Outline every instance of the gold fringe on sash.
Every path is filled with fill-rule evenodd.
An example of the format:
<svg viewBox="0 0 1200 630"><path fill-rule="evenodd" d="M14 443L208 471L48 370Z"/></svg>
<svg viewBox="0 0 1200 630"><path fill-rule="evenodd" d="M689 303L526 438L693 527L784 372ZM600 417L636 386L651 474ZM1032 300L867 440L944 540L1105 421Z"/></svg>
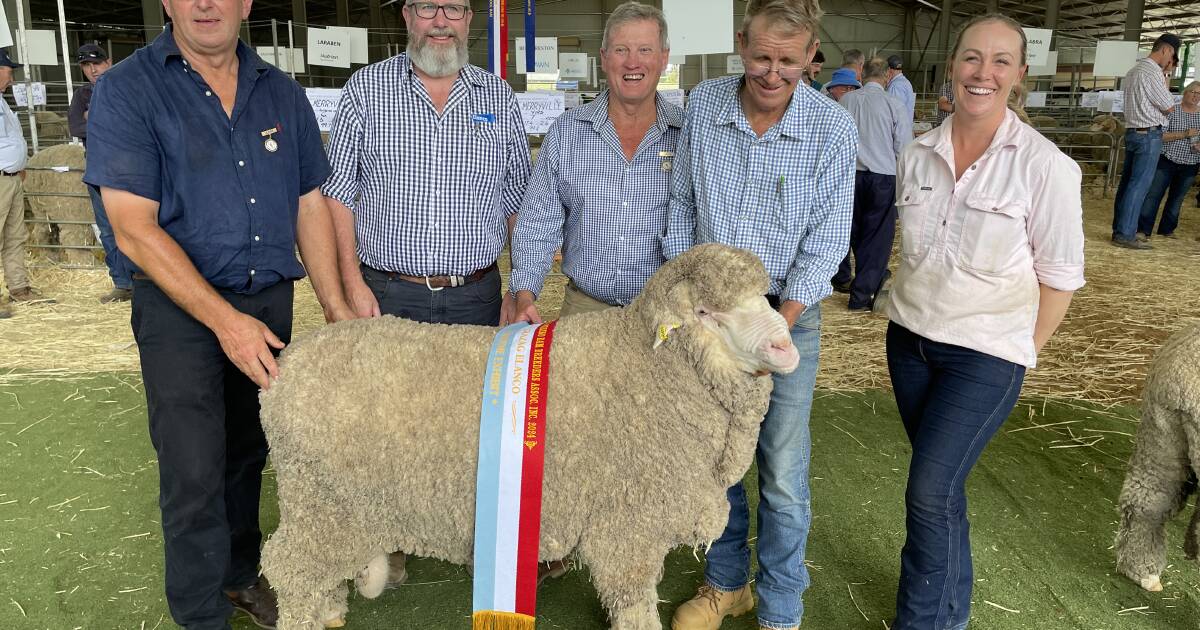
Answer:
<svg viewBox="0 0 1200 630"><path fill-rule="evenodd" d="M472 630L535 630L535 617L518 613L495 611L478 611L473 613Z"/></svg>

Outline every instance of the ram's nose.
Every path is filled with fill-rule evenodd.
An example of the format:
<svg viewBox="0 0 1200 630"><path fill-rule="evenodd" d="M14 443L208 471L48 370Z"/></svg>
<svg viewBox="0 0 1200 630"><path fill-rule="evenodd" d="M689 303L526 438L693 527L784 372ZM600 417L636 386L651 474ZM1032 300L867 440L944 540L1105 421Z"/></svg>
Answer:
<svg viewBox="0 0 1200 630"><path fill-rule="evenodd" d="M766 342L761 350L760 355L764 369L777 373L786 374L795 370L799 362L799 354L791 340L790 336L783 336Z"/></svg>

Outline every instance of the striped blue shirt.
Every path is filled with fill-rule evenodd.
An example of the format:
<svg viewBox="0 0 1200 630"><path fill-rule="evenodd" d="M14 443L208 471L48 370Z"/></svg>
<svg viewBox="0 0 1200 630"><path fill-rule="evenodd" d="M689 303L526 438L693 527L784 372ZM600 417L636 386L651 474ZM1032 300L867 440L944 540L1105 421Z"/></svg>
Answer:
<svg viewBox="0 0 1200 630"><path fill-rule="evenodd" d="M557 247L563 246L563 271L583 292L606 303L626 305L641 291L645 283L664 261L660 238L665 229L670 196L670 175L684 114L683 109L656 96L657 120L642 139L632 160L627 162L614 126L608 117L608 91L591 103L571 110L558 118L544 139L515 227L512 245L513 271L510 291L528 290L539 295Z"/></svg>
<svg viewBox="0 0 1200 630"><path fill-rule="evenodd" d="M915 114L915 95L913 87L908 78L902 74L898 74L887 84L887 93L897 98L904 106L910 121L913 121Z"/></svg>
<svg viewBox="0 0 1200 630"><path fill-rule="evenodd" d="M848 250L858 138L852 118L835 101L812 90L796 88L784 117L760 138L755 134L743 112L738 95L742 76L730 76L703 82L689 96L686 123L679 142L668 226L663 242L665 257L673 258L697 243L718 242L752 251L762 260L771 279L769 293L810 306L831 294L830 280Z"/></svg>
<svg viewBox="0 0 1200 630"><path fill-rule="evenodd" d="M440 115L404 53L360 69L351 76L342 93L330 135L329 156L334 170L321 191L353 210L358 258L370 268L416 276L470 274L495 262L507 239L507 218L518 211L530 171L529 149L516 97L505 81L470 64L461 70Z"/></svg>

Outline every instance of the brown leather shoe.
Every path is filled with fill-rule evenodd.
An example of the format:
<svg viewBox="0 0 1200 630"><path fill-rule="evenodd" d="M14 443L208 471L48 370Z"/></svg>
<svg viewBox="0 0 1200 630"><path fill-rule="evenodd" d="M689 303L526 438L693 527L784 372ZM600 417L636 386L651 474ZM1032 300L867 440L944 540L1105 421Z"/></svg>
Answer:
<svg viewBox="0 0 1200 630"><path fill-rule="evenodd" d="M55 300L44 296L39 292L29 287L23 287L18 289L10 291L10 298L13 303L20 302L30 304L56 304Z"/></svg>
<svg viewBox="0 0 1200 630"><path fill-rule="evenodd" d="M270 630L275 630L278 615L276 595L265 577L260 576L256 582L248 588L236 591L226 591L225 595L229 598L235 609L244 612L256 626Z"/></svg>
<svg viewBox="0 0 1200 630"><path fill-rule="evenodd" d="M128 288L122 288L114 287L110 292L104 295L99 298L100 303L105 304L115 302L126 302L131 300L132 294L132 290Z"/></svg>

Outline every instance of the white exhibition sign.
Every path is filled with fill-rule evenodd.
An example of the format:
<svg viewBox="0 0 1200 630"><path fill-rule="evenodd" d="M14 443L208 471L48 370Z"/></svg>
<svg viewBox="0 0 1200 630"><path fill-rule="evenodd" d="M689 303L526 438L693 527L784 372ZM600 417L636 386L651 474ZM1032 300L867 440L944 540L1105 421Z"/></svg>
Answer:
<svg viewBox="0 0 1200 630"><path fill-rule="evenodd" d="M569 92L563 92L565 109L570 109L581 106L583 104L581 92L567 91Z"/></svg>
<svg viewBox="0 0 1200 630"><path fill-rule="evenodd" d="M56 33L52 30L25 30L27 54L25 59L19 59L20 63L31 65L59 65Z"/></svg>
<svg viewBox="0 0 1200 630"><path fill-rule="evenodd" d="M1083 108L1088 108L1095 109L1099 106L1102 93L1100 92L1086 92L1081 95L1081 101L1080 106Z"/></svg>
<svg viewBox="0 0 1200 630"><path fill-rule="evenodd" d="M8 25L8 19L5 12L4 4L0 2L0 48L13 46L14 43L12 35Z"/></svg>
<svg viewBox="0 0 1200 630"><path fill-rule="evenodd" d="M683 89L658 89L658 94L668 101L682 108L685 107L685 93Z"/></svg>
<svg viewBox="0 0 1200 630"><path fill-rule="evenodd" d="M257 54L265 61L277 67L284 72L292 72L301 73L305 72L304 49L280 47L278 50L281 58L277 64L275 57L275 48L272 46L259 46L256 50Z"/></svg>
<svg viewBox="0 0 1200 630"><path fill-rule="evenodd" d="M1045 64L1038 66L1030 65L1027 72L1027 76L1056 76L1058 68L1059 51L1050 51Z"/></svg>
<svg viewBox="0 0 1200 630"><path fill-rule="evenodd" d="M1097 106L1097 110L1102 112L1119 113L1123 113L1123 91L1105 91L1100 93L1099 102Z"/></svg>
<svg viewBox="0 0 1200 630"><path fill-rule="evenodd" d="M341 89L323 88L306 88L306 94L316 117L320 131L325 132L330 131L341 95Z"/></svg>
<svg viewBox="0 0 1200 630"><path fill-rule="evenodd" d="M1052 29L1027 28L1023 28L1026 35L1027 43L1027 64L1030 66L1042 66L1046 65L1053 33Z"/></svg>
<svg viewBox="0 0 1200 630"><path fill-rule="evenodd" d="M559 71L558 45L556 37L536 37L535 66L534 73L553 73ZM526 61L526 53L525 38L520 37L515 40L516 58L515 56L517 74L527 74Z"/></svg>
<svg viewBox="0 0 1200 630"><path fill-rule="evenodd" d="M560 78L565 79L589 79L588 57L586 53L559 53L559 62Z"/></svg>
<svg viewBox="0 0 1200 630"><path fill-rule="evenodd" d="M308 65L314 65L344 68L350 68L350 44L345 33L341 31L309 27L307 31L308 51Z"/></svg>
<svg viewBox="0 0 1200 630"><path fill-rule="evenodd" d="M1097 43L1093 74L1097 77L1123 77L1131 69L1138 59L1138 43L1126 41L1101 41Z"/></svg>
<svg viewBox="0 0 1200 630"><path fill-rule="evenodd" d="M725 53L735 50L734 41L733 0L663 0L662 8L666 18L672 46L671 56Z"/></svg>
<svg viewBox="0 0 1200 630"><path fill-rule="evenodd" d="M744 62L740 55L728 55L726 58L727 74L736 75L745 73Z"/></svg>
<svg viewBox="0 0 1200 630"><path fill-rule="evenodd" d="M539 91L535 92L520 92L516 93L526 133L534 135L545 135L552 124L565 110L565 100L562 92L552 91Z"/></svg>
<svg viewBox="0 0 1200 630"><path fill-rule="evenodd" d="M1025 106L1028 107L1045 107L1047 94L1046 92L1031 92L1027 94Z"/></svg>
<svg viewBox="0 0 1200 630"><path fill-rule="evenodd" d="M14 99L18 107L27 107L28 103L25 83L13 83L12 87ZM46 97L46 87L44 83L36 82L31 84L34 97L34 106L43 106L47 104Z"/></svg>
<svg viewBox="0 0 1200 630"><path fill-rule="evenodd" d="M368 34L368 30L363 28L349 27L329 26L325 27L326 31L339 31L344 33L344 39L349 45L350 62L357 64L369 64Z"/></svg>

